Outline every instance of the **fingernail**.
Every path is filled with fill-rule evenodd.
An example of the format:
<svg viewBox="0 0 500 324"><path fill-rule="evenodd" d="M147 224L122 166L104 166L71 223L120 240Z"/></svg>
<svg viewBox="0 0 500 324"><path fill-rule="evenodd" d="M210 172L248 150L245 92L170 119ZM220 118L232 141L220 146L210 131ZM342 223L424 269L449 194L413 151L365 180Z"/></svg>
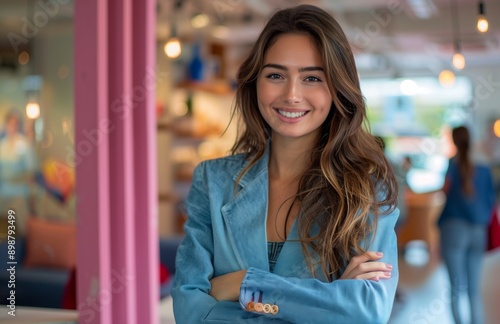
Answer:
<svg viewBox="0 0 500 324"><path fill-rule="evenodd" d="M384 276L385 275L389 277L391 276L391 273L389 272L384 272Z"/></svg>
<svg viewBox="0 0 500 324"><path fill-rule="evenodd" d="M376 252L376 255L379 256L383 256L383 253L381 252Z"/></svg>
<svg viewBox="0 0 500 324"><path fill-rule="evenodd" d="M388 269L392 269L394 267L392 265L388 264L386 264L386 268Z"/></svg>

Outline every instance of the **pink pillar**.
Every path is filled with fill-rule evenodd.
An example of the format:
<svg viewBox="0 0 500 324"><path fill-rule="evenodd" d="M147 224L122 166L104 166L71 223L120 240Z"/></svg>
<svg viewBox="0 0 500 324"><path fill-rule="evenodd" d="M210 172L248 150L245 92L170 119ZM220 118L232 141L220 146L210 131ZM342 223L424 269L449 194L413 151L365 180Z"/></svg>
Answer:
<svg viewBox="0 0 500 324"><path fill-rule="evenodd" d="M75 2L75 123L76 127L75 158L77 172L78 266L78 295L79 323L91 323L158 324L159 281L158 266L159 261L158 248L156 161L155 70L155 0L134 1L130 0L90 0Z"/></svg>
<svg viewBox="0 0 500 324"><path fill-rule="evenodd" d="M134 191L133 112L135 99L132 92L132 0L108 0L109 5L108 18L109 37L108 41L109 95L109 112L110 120L115 128L109 135L110 147L110 202L111 206L110 225L112 280L117 276L122 276L122 280L115 280L112 302L113 323L135 324L137 315L136 302L136 282L138 278L135 272L135 241L134 222L135 212Z"/></svg>
<svg viewBox="0 0 500 324"><path fill-rule="evenodd" d="M133 93L137 98L133 116L134 126L135 178L136 184L135 203L136 217L135 224L137 241L135 245L136 251L136 275L141 280L137 287L137 305L142 311L137 313L139 323L158 324L159 277L158 206L156 139L155 89L156 83L156 75L155 71L156 59L156 0L133 1L133 60L134 64L133 77Z"/></svg>
<svg viewBox="0 0 500 324"><path fill-rule="evenodd" d="M79 313L79 323L97 323L102 324L113 323L110 304L111 298L111 273L109 236L110 230L109 217L110 209L109 161L109 147L108 134L110 130L108 115L108 75L107 64L108 50L107 1L91 0L89 1L76 1L75 6L75 67L75 152L77 208L77 302Z"/></svg>

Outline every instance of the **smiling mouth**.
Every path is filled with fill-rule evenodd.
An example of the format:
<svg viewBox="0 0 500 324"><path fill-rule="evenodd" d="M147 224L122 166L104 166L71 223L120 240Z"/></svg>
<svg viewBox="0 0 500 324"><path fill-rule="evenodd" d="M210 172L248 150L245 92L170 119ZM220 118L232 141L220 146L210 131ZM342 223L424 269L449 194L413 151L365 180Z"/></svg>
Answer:
<svg viewBox="0 0 500 324"><path fill-rule="evenodd" d="M298 118L304 116L307 112L308 111L294 112L289 112L282 110L277 109L278 113L284 117L289 118Z"/></svg>

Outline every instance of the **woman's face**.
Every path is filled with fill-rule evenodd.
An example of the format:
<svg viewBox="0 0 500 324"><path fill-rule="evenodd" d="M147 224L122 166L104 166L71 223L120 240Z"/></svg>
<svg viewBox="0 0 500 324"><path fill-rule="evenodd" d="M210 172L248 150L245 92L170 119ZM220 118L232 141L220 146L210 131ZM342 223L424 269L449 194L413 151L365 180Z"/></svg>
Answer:
<svg viewBox="0 0 500 324"><path fill-rule="evenodd" d="M260 113L273 130L273 137L279 136L291 138L301 138L310 137L312 141L319 131L322 124L328 116L332 102L332 97L328 88L323 68L323 64L320 54L315 45L311 36L303 34L285 34L278 37L276 41L269 48L265 54L263 67L257 79L257 96Z"/></svg>

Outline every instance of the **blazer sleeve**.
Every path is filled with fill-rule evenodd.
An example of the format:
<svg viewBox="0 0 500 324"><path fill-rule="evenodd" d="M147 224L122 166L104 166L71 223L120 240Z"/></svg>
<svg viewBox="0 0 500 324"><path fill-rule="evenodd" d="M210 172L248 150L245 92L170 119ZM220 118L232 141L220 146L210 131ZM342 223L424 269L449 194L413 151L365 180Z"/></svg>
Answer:
<svg viewBox="0 0 500 324"><path fill-rule="evenodd" d="M367 280L354 279L350 280L335 280L331 282L323 282L314 278L306 278L284 277L256 268L249 268L240 288L240 304L243 309L247 309L251 301L279 307L273 312L258 311L260 315L267 318L276 318L297 323L310 324L329 323L387 323L391 314L393 302L398 281L397 243L394 228L399 213L397 209L391 214L380 217L374 239L368 250L383 252L384 256L381 261L393 265L391 279L383 279L378 282Z"/></svg>
<svg viewBox="0 0 500 324"><path fill-rule="evenodd" d="M209 295L211 286L210 280L213 276L213 259L214 253L210 209L205 178L204 165L203 163L194 171L193 182L186 203L188 218L184 227L185 236L179 247L176 257L176 270L172 292L174 315L177 323L189 324L208 323L265 323L260 315L251 313L241 309L238 302L218 301ZM287 323L289 322L277 319L271 323Z"/></svg>

